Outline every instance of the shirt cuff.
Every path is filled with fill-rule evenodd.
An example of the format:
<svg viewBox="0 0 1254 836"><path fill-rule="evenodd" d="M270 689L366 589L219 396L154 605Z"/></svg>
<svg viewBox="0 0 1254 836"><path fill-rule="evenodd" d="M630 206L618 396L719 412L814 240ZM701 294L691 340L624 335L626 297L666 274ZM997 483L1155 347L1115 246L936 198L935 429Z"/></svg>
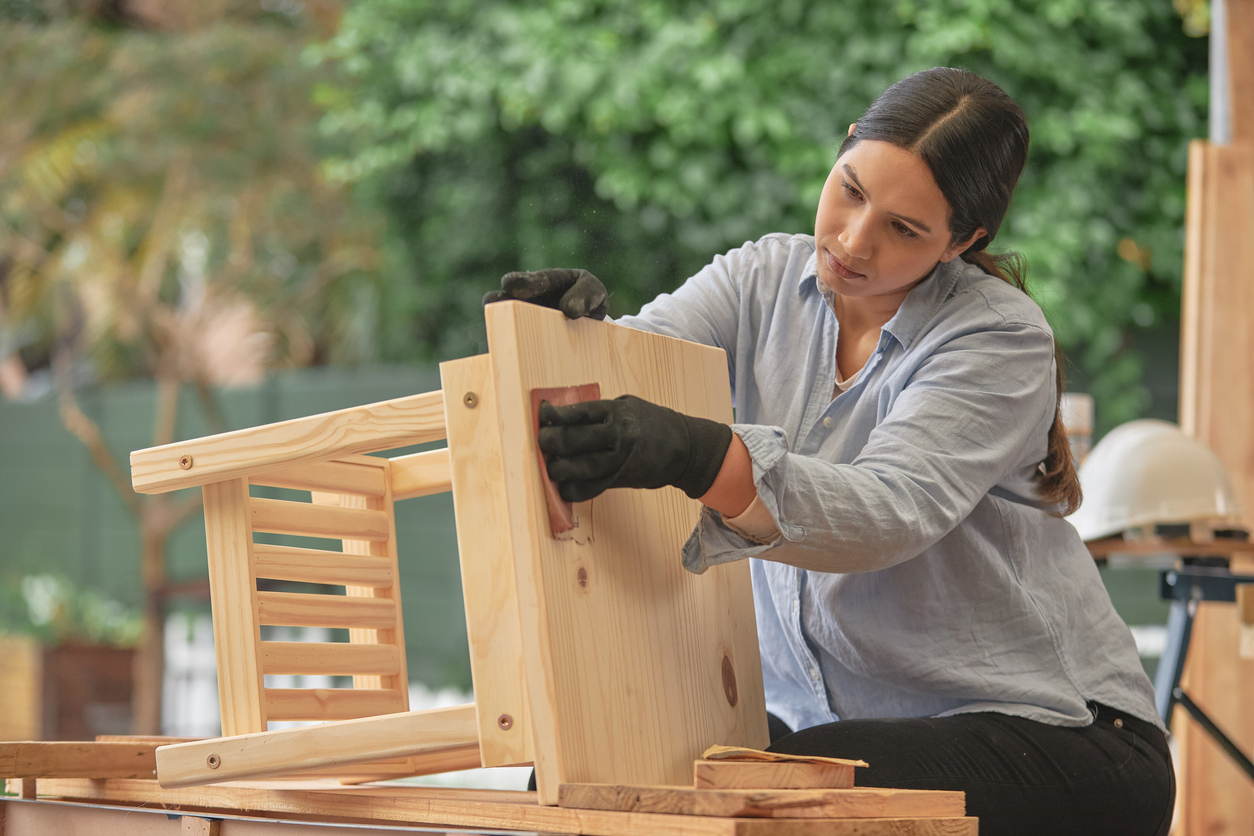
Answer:
<svg viewBox="0 0 1254 836"><path fill-rule="evenodd" d="M742 513L734 517L723 517L724 524L747 539L761 545L768 544L781 536L780 531L770 513L759 497L755 495L754 499Z"/></svg>

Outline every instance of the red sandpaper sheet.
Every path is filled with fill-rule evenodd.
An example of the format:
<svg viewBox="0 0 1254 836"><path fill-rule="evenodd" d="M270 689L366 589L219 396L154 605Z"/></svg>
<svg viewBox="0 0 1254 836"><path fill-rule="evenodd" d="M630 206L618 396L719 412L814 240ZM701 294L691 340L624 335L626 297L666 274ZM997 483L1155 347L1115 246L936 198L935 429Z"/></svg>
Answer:
<svg viewBox="0 0 1254 836"><path fill-rule="evenodd" d="M592 383L575 386L531 389L531 408L533 420L533 429L538 435L539 425L538 410L542 401L546 401L555 406L564 406L585 401L601 399L599 383ZM575 528L575 524L572 504L563 500L560 496L556 484L549 478L543 455L537 444L537 452L545 493L547 507L553 537Z"/></svg>

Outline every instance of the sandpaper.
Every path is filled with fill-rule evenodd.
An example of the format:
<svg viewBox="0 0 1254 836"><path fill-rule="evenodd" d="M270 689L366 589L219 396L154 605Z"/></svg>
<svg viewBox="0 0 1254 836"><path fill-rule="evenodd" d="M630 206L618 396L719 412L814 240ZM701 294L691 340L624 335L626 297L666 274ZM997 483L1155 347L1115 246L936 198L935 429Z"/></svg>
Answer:
<svg viewBox="0 0 1254 836"><path fill-rule="evenodd" d="M546 401L555 406L565 406L585 401L601 399L599 383L590 383L575 386L551 388L539 388L531 390L531 412L533 420L533 429L538 435L539 427L538 411L542 401ZM543 454L537 445L537 453L552 533L554 537L574 529L576 525L572 503L565 501L561 498L556 484L549 478Z"/></svg>

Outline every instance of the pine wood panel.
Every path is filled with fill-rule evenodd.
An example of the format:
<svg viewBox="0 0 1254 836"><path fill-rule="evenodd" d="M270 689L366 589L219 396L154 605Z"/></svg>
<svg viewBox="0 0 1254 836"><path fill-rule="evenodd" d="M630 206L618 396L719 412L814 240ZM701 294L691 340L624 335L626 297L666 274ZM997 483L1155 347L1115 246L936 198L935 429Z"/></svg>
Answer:
<svg viewBox="0 0 1254 836"><path fill-rule="evenodd" d="M1196 141L1190 146L1185 275L1182 314L1180 418L1182 429L1206 443L1223 462L1248 521L1254 510L1254 144L1219 147ZM1254 662L1239 657L1240 631L1236 608L1230 604L1201 604L1194 625L1184 685L1189 694L1246 753L1254 752L1254 715L1248 708L1249 695L1254 694ZM1181 709L1173 719L1172 728L1178 744L1177 771L1180 778L1179 820L1185 834L1233 834L1254 832L1254 797L1249 780Z"/></svg>
<svg viewBox="0 0 1254 836"><path fill-rule="evenodd" d="M393 582L391 562L385 557L356 555L350 556L340 552L331 552L312 549L272 545L254 544L253 548L256 576L262 578L337 585L353 585L389 588Z"/></svg>
<svg viewBox="0 0 1254 836"><path fill-rule="evenodd" d="M223 734L230 735L264 731L266 727L261 661L257 646L260 637L256 601L256 577L253 571L252 534L248 526L250 498L246 479L236 479L203 486L203 493L211 603L222 728Z"/></svg>
<svg viewBox="0 0 1254 836"><path fill-rule="evenodd" d="M565 784L560 787L559 807L686 815L765 818L872 818L895 817L953 817L965 815L965 793L954 791L863 788L831 789L696 789L688 787L611 785L607 784Z"/></svg>
<svg viewBox="0 0 1254 836"><path fill-rule="evenodd" d="M338 539L385 541L391 529L386 512L366 508L319 506L310 503L261 498L253 498L251 505L251 524L254 531Z"/></svg>
<svg viewBox="0 0 1254 836"><path fill-rule="evenodd" d="M596 836L977 836L978 824L975 818L811 819L780 820L737 819L570 809L537 805L535 793L419 787L364 788L331 786L328 782L277 782L267 785L219 785L166 790L147 782L116 779L107 781L51 780L42 792L65 799L150 806L161 805L216 811L238 811L271 815L307 815L328 820L354 820L535 831Z"/></svg>
<svg viewBox="0 0 1254 836"><path fill-rule="evenodd" d="M212 781L217 782L259 777L327 766L349 764L451 749L478 749L474 705L362 718L320 725L272 731L159 747L156 754L159 781L163 787L179 787Z"/></svg>
<svg viewBox="0 0 1254 836"><path fill-rule="evenodd" d="M91 742L69 741L41 742L24 741L0 743L0 778L42 778L46 777L83 778L153 778L156 773L155 753L156 745L130 742Z"/></svg>
<svg viewBox="0 0 1254 836"><path fill-rule="evenodd" d="M264 692L268 718L272 720L326 721L352 719L402 711L396 690L378 689L316 689L312 688L292 689L266 688Z"/></svg>
<svg viewBox="0 0 1254 836"><path fill-rule="evenodd" d="M1230 120L1230 138L1233 143L1254 143L1254 0L1224 0L1226 26Z"/></svg>
<svg viewBox="0 0 1254 836"><path fill-rule="evenodd" d="M397 457L389 460L392 474L392 491L394 501L424 496L451 490L451 474L448 448L444 448Z"/></svg>
<svg viewBox="0 0 1254 836"><path fill-rule="evenodd" d="M675 489L606 492L587 506L588 527L567 540L551 537L530 413L530 390L598 382L604 398L630 393L686 413L731 422L727 358L718 350L591 320L568 321L558 312L519 302L500 302L486 308L519 595L520 619L539 793L542 804L556 804L559 783L684 784L691 780L693 763L708 746L715 743L763 748L767 743L763 690L748 563L718 565L699 577L683 570L679 551L695 525L700 506Z"/></svg>
<svg viewBox="0 0 1254 836"><path fill-rule="evenodd" d="M368 463L327 461L300 463L249 476L250 484L273 486L297 490L316 491L341 491L373 496L383 496L385 489L385 469L381 466L372 466Z"/></svg>
<svg viewBox="0 0 1254 836"><path fill-rule="evenodd" d="M387 599L359 598L329 594L315 594L261 591L257 593L259 623L265 625L316 626L391 630L395 628L397 615L393 602Z"/></svg>
<svg viewBox="0 0 1254 836"><path fill-rule="evenodd" d="M304 462L338 459L351 454L373 452L436 441L444 438L442 392L436 391L242 430L135 451L130 457L133 488L140 493L160 493L210 482L226 480Z"/></svg>
<svg viewBox="0 0 1254 836"><path fill-rule="evenodd" d="M769 763L763 762L698 760L694 766L694 787L699 789L712 788L791 788L795 789L812 788L846 788L854 786L854 766L842 764L783 762Z"/></svg>
<svg viewBox="0 0 1254 836"><path fill-rule="evenodd" d="M353 644L340 642L308 642L264 641L259 643L263 673L270 675L369 675L394 677L401 669L403 658L396 645Z"/></svg>
<svg viewBox="0 0 1254 836"><path fill-rule="evenodd" d="M484 767L532 762L532 731L528 713L511 530L502 517L507 500L494 386L488 354L440 364L442 385L445 392L455 517L474 689L478 708L480 743Z"/></svg>

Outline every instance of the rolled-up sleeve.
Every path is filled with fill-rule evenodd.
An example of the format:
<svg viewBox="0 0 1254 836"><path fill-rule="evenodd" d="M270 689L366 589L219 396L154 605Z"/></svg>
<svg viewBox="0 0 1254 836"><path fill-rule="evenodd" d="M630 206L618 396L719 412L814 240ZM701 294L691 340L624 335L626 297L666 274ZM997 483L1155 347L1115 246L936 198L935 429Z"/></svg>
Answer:
<svg viewBox="0 0 1254 836"><path fill-rule="evenodd" d="M684 552L684 565L696 572L715 564L752 556L823 572L849 573L879 570L914 557L954 529L992 488L1016 474L1026 484L1046 451L1045 441L1054 403L1054 344L1051 332L1037 323L1004 323L998 328L959 334L935 346L917 345L912 349L926 353L900 390L881 390L878 420L855 459L845 464L794 452L795 443L780 428L757 425L733 426L750 451L757 494L778 525L783 537L769 545L755 545L726 527L717 513L706 508Z"/></svg>

